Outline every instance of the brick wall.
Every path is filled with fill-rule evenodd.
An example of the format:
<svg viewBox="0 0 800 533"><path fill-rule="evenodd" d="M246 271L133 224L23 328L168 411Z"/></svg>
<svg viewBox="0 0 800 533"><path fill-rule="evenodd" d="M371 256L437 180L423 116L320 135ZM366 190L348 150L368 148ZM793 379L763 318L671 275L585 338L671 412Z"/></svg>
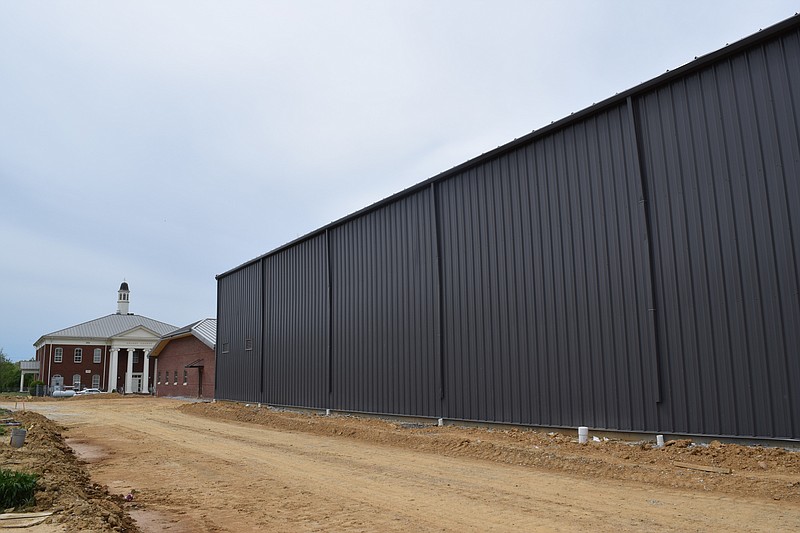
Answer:
<svg viewBox="0 0 800 533"><path fill-rule="evenodd" d="M208 347L194 336L172 339L157 357L158 363L155 379L157 396L173 396L214 398L215 355L214 350ZM188 364L202 358L203 369L184 367ZM200 381L201 371L202 369L202 388ZM184 370L186 374L186 382L184 385ZM165 381L165 376L168 372L169 379ZM175 378L177 371L177 385Z"/></svg>
<svg viewBox="0 0 800 533"><path fill-rule="evenodd" d="M92 387L92 378L95 374L100 376L100 388L106 387L108 369L109 347L95 344L80 344L76 345L64 344L53 344L52 346L44 345L37 354L41 357L41 378L49 387L52 383L52 377L57 374L63 376L65 386L73 386L73 376L80 375L80 388ZM94 349L100 349L100 362L94 363ZM75 355L77 348L82 351L80 362L76 362ZM62 351L61 362L56 362L56 354L59 347Z"/></svg>

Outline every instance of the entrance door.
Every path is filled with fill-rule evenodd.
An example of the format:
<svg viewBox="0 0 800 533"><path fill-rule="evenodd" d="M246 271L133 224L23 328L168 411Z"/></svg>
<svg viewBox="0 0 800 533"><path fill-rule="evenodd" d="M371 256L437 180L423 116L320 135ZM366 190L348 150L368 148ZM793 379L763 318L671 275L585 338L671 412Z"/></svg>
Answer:
<svg viewBox="0 0 800 533"><path fill-rule="evenodd" d="M203 396L203 391L202 387L203 381L203 367L198 367L198 398L202 398Z"/></svg>
<svg viewBox="0 0 800 533"><path fill-rule="evenodd" d="M141 373L132 373L131 376L132 377L131 382L131 392L138 393L142 392L142 388L143 374Z"/></svg>

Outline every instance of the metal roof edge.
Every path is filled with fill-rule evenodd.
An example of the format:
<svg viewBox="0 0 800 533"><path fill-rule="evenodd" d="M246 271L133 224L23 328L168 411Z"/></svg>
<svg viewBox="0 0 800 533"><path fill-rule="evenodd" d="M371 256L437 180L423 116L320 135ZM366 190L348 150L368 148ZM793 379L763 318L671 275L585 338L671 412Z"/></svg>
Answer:
<svg viewBox="0 0 800 533"><path fill-rule="evenodd" d="M393 202L422 190L434 183L444 180L551 133L581 120L586 117L623 103L630 97L640 94L697 70L726 57L731 56L758 43L763 42L800 27L800 13L796 13L786 19L716 50L701 56L674 69L603 100L486 152L411 186L336 220L215 276L216 281L220 279L307 240L311 239L347 222Z"/></svg>
<svg viewBox="0 0 800 533"><path fill-rule="evenodd" d="M215 349L215 344L209 344L201 333L198 333L197 326L210 320L216 320L212 318L204 318L189 324L189 325L181 327L161 336L159 340L151 351L151 357L157 357L164 348L173 340L193 336L199 340L205 345L211 349Z"/></svg>
<svg viewBox="0 0 800 533"><path fill-rule="evenodd" d="M217 320L210 318L206 318L198 321L192 325L191 329L191 333L199 340L205 345L209 348L213 350L215 349L215 345L216 337L213 343L209 343L210 339L203 335L197 327L211 320Z"/></svg>
<svg viewBox="0 0 800 533"><path fill-rule="evenodd" d="M49 333L40 337L33 345L37 350L43 346L50 344L65 344L59 340L62 339L74 339L82 341L86 340L91 341L106 341L111 340L111 337L82 336L51 337Z"/></svg>

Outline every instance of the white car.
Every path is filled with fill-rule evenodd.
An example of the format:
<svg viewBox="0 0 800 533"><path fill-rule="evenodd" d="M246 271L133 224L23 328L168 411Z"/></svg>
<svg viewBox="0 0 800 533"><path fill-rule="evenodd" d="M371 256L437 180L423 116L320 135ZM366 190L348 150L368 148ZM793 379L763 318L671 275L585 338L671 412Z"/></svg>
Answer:
<svg viewBox="0 0 800 533"><path fill-rule="evenodd" d="M96 388L86 388L77 393L78 394L82 394L80 395L89 394L98 394L102 392L102 391Z"/></svg>

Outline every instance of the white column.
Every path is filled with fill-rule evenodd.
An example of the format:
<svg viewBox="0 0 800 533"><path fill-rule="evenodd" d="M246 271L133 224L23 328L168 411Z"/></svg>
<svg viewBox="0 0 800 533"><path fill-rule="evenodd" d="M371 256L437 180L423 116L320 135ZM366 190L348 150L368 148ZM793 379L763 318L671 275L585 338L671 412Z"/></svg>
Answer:
<svg viewBox="0 0 800 533"><path fill-rule="evenodd" d="M134 348L128 348L127 370L125 377L125 393L127 394L132 392L132 384L133 362L133 356Z"/></svg>
<svg viewBox="0 0 800 533"><path fill-rule="evenodd" d="M145 348L143 359L144 363L143 368L143 385L142 387L145 393L149 394L149 388L148 384L149 378L149 356L150 350Z"/></svg>
<svg viewBox="0 0 800 533"><path fill-rule="evenodd" d="M112 348L110 352L109 377L108 375L108 392L112 392L116 389L117 381L119 348Z"/></svg>
<svg viewBox="0 0 800 533"><path fill-rule="evenodd" d="M21 373L20 383L20 387L19 392L23 392L24 380L25 373L23 370Z"/></svg>

